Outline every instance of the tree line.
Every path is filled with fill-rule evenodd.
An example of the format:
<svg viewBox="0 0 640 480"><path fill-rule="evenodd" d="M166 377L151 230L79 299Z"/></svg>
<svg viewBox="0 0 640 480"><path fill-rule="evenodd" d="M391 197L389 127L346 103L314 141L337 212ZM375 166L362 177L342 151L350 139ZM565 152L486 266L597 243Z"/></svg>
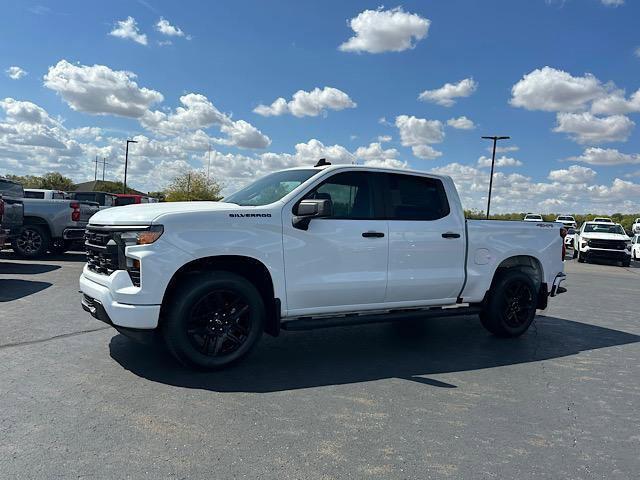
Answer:
<svg viewBox="0 0 640 480"><path fill-rule="evenodd" d="M147 195L165 201L217 201L222 198L221 193L222 187L216 179L208 176L204 173L199 171L187 171L174 177L164 190L148 192ZM49 172L41 176L29 175L20 176L16 175L5 175L8 179L18 182L25 188L70 191L74 191L75 187L74 181L58 172ZM123 183L119 181L97 181L96 188L100 191L111 193L123 193ZM137 193L135 189L127 187L127 193Z"/></svg>

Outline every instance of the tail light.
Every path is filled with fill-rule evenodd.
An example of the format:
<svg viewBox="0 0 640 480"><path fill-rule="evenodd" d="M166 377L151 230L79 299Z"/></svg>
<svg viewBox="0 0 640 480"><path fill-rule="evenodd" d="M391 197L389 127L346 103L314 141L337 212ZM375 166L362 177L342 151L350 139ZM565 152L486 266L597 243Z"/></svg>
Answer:
<svg viewBox="0 0 640 480"><path fill-rule="evenodd" d="M562 239L562 260L564 261L566 254L566 247L565 240L564 240L567 235L567 229L561 226L560 231L560 236Z"/></svg>
<svg viewBox="0 0 640 480"><path fill-rule="evenodd" d="M71 216L71 220L75 222L79 222L81 217L80 212L80 204L77 202L71 202L70 204L70 208L73 209Z"/></svg>

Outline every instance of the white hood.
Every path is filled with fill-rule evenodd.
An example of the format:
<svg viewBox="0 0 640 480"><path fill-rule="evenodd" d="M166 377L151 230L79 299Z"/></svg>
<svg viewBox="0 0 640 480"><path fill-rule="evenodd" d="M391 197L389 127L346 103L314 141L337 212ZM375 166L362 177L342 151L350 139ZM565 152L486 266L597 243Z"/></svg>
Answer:
<svg viewBox="0 0 640 480"><path fill-rule="evenodd" d="M236 210L256 207L241 207L233 203L200 201L194 201L192 202L168 202L141 204L135 204L105 209L100 211L91 217L90 224L105 225L147 225L152 223L154 219L164 214L171 213L183 213L209 211Z"/></svg>
<svg viewBox="0 0 640 480"><path fill-rule="evenodd" d="M583 233L581 236L582 239L588 239L609 240L620 240L627 241L631 239L625 234L620 234L600 232L590 232L586 233Z"/></svg>

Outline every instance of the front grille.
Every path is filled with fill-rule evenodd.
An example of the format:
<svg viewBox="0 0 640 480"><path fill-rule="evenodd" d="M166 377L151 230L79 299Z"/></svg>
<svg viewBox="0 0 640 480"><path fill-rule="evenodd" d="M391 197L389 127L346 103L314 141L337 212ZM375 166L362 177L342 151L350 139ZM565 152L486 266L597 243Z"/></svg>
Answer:
<svg viewBox="0 0 640 480"><path fill-rule="evenodd" d="M88 269L98 274L109 275L118 270L126 270L130 277L133 285L140 287L140 279L141 275L139 266L131 259L126 258L125 253L125 246L120 237L117 231L88 227L85 233L85 244L87 255L87 265Z"/></svg>
<svg viewBox="0 0 640 480"><path fill-rule="evenodd" d="M611 240L589 239L588 242L589 247L595 248L617 250L624 250L626 247L626 242L621 240Z"/></svg>

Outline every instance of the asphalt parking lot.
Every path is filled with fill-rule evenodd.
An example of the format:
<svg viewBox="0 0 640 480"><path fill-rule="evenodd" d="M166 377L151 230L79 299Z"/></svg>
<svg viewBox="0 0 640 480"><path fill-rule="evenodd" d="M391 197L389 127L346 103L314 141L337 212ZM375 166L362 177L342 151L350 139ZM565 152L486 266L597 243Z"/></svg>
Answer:
<svg viewBox="0 0 640 480"><path fill-rule="evenodd" d="M71 253L40 261L20 261L2 252L0 266L0 478L209 478L409 478L638 479L640 443L640 263L627 267L566 262L568 293L556 298L524 337L514 340L500 340L489 335L474 317L436 320L400 325L384 324L303 332L285 332L278 338L265 337L253 355L237 367L218 373L194 373L181 369L161 348L136 344L87 315L80 307L77 281L85 256Z"/></svg>

